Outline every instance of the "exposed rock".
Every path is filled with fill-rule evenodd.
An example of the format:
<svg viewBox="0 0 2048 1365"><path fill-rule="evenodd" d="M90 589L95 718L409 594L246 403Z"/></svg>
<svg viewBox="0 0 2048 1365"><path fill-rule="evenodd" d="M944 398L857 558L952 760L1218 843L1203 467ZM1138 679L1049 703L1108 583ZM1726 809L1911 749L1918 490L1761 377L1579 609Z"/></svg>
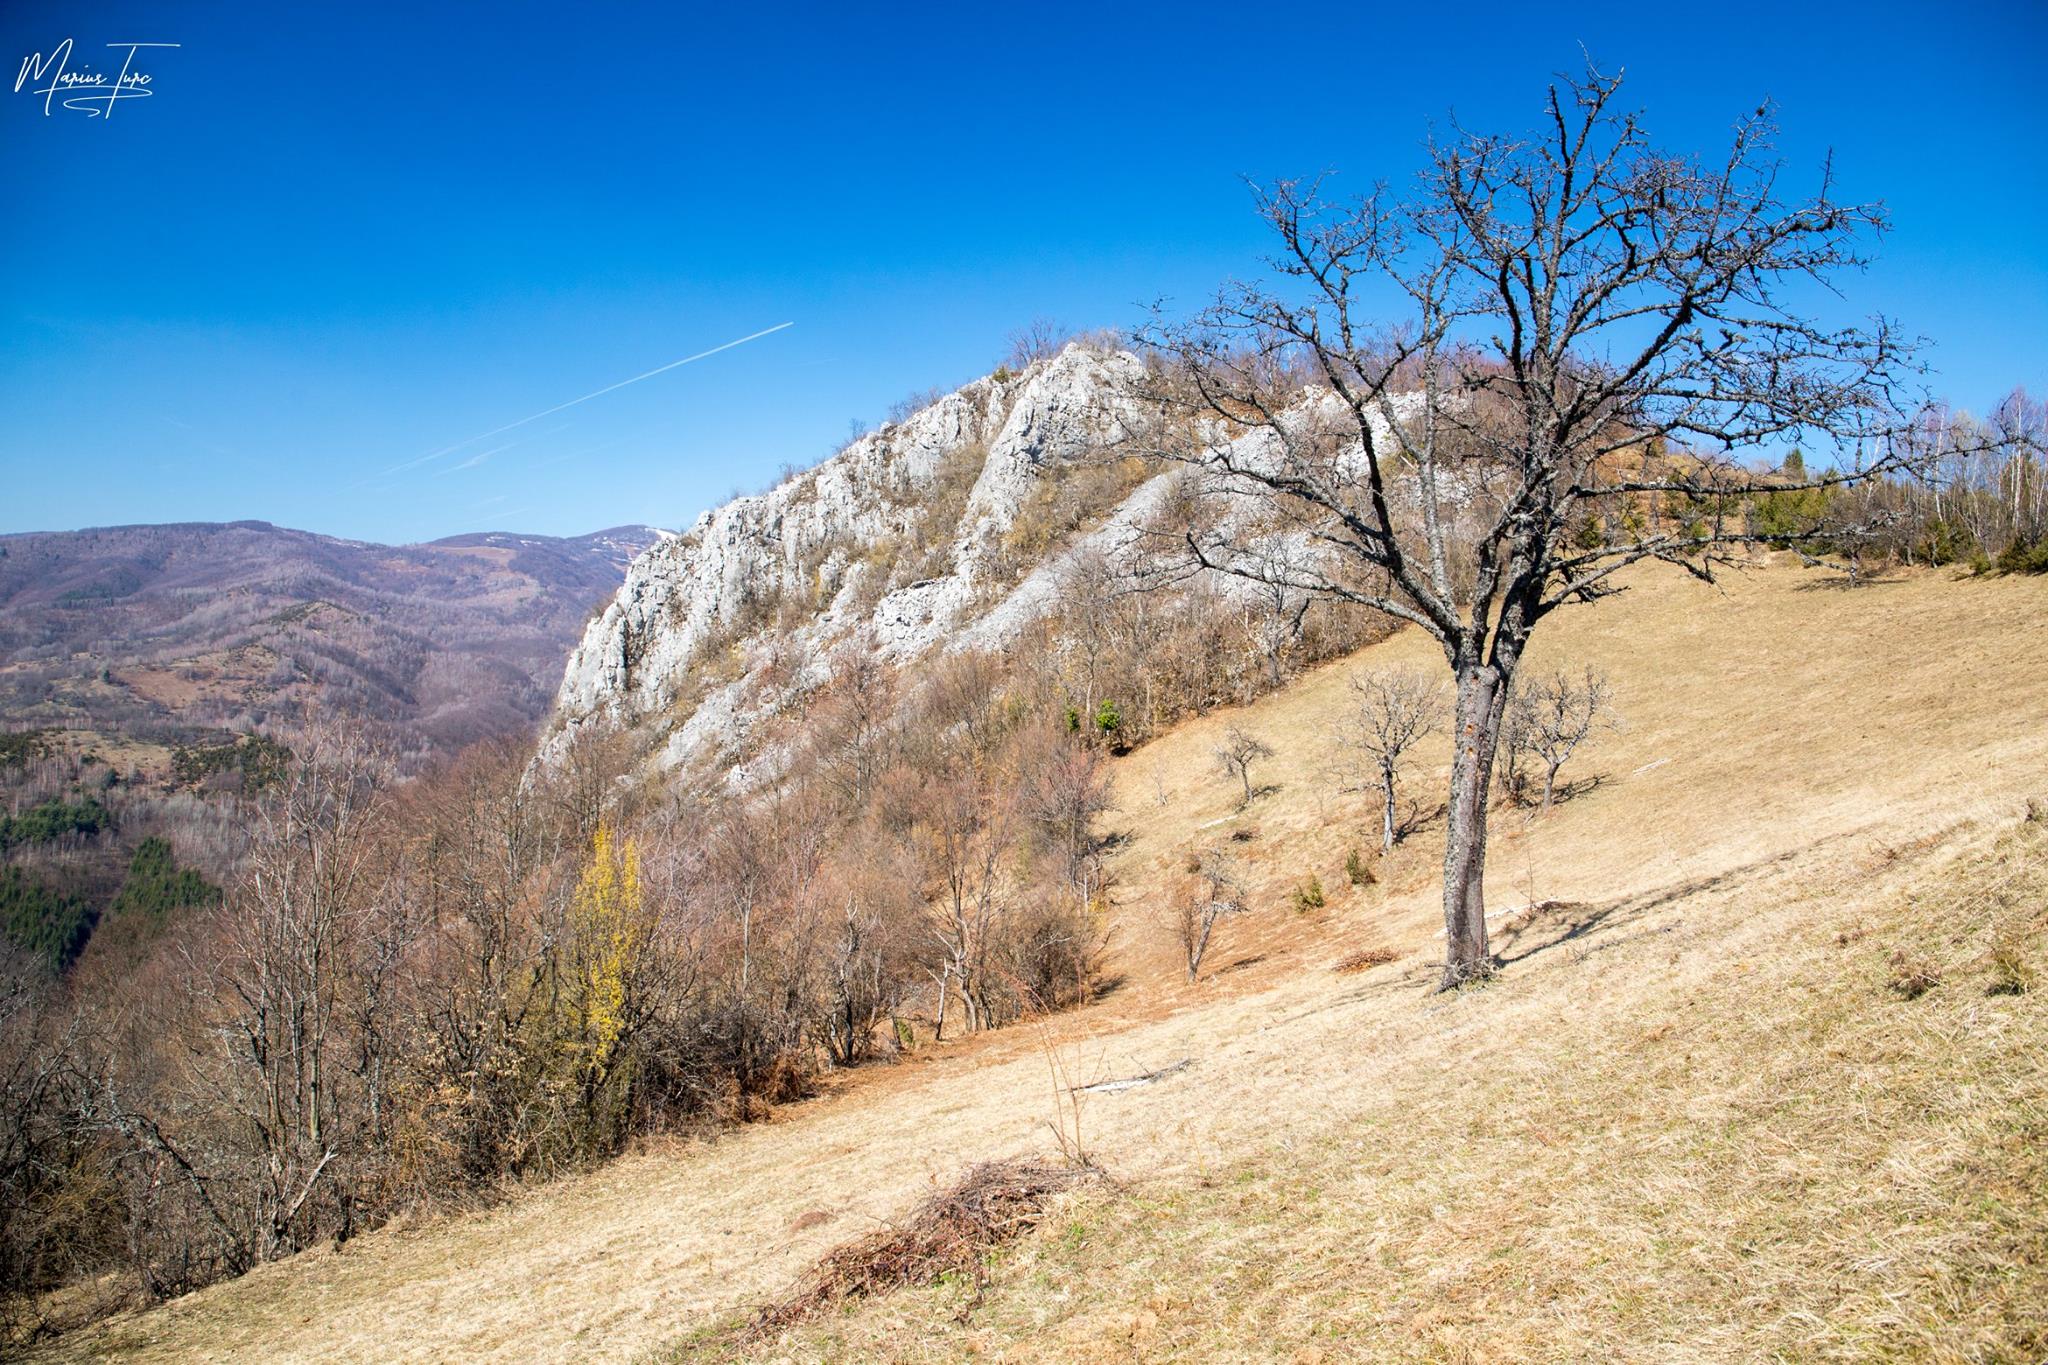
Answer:
<svg viewBox="0 0 2048 1365"><path fill-rule="evenodd" d="M859 438L826 461L761 495L742 497L703 515L687 533L655 545L633 562L615 598L589 626L568 662L557 706L564 734L595 719L666 729L662 761L673 766L697 754L735 748L751 721L739 684L727 683L697 697L712 652L735 648L757 633L778 604L795 600L808 618L791 636L806 657L797 684L821 682L831 646L865 627L886 656L908 660L959 637L994 644L1052 602L1053 566L1037 565L1021 599L990 563L990 554L1037 485L1113 441L1129 415L1141 364L1135 356L1073 345L1015 377L980 379L909 417ZM981 463L953 527L941 529L949 545L942 572L892 589L885 582L900 543L919 528L943 479L978 458Z"/></svg>
<svg viewBox="0 0 2048 1365"><path fill-rule="evenodd" d="M591 723L633 727L669 768L703 758L763 761L746 742L750 729L789 697L827 680L834 648L861 632L886 657L902 663L943 647L998 648L1054 607L1077 555L1127 562L1173 477L1157 473L1088 518L1091 528L1021 564L1004 543L1033 498L1092 458L1106 457L1139 420L1140 358L1075 344L1018 375L984 378L848 445L826 461L761 495L740 498L702 515L688 533L650 548L632 564L616 597L593 622L568 662L549 751ZM777 687L762 684L761 644L779 615L784 664ZM1330 398L1304 398L1297 420L1328 420ZM1255 462L1261 433L1232 448L1234 457Z"/></svg>

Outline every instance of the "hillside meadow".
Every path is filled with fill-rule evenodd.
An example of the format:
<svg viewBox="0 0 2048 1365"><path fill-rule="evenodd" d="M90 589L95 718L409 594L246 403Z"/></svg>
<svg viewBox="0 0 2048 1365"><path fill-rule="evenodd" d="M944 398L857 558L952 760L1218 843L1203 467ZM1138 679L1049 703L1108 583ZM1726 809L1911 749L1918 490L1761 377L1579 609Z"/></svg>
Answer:
<svg viewBox="0 0 2048 1365"><path fill-rule="evenodd" d="M1617 600L1563 614L1540 640L1537 661L1605 669L1621 724L1597 736L1566 771L1578 790L1548 814L1499 813L1487 889L1505 972L1485 987L1439 995L1441 833L1429 822L1353 887L1346 857L1371 840L1374 813L1323 775L1353 670L1441 662L1412 631L1315 670L1255 705L1194 720L1114 762L1112 990L1079 1010L834 1076L824 1094L707 1141L651 1141L616 1162L472 1213L415 1218L57 1340L46 1359L1383 1359L2038 1359L2048 1347L2048 1079L2040 973L2048 968L2048 582L1919 571L1857 587L1782 560L1714 586L1640 571ZM829 1248L892 1222L977 1160L1058 1154L1064 1142L1108 1173L970 1273L850 1302L768 1334L746 1328ZM1221 923L1197 983L1186 982L1165 909L1190 852L1220 843L1240 861L1252 908ZM1244 810L1212 764L1218 735L1236 724L1274 749ZM1445 754L1425 748L1409 783L1418 801L1436 799ZM1165 1071L1156 1082L1105 1092L1069 1088ZM1310 877L1326 904L1295 908ZM1369 948L1380 965L1338 971Z"/></svg>

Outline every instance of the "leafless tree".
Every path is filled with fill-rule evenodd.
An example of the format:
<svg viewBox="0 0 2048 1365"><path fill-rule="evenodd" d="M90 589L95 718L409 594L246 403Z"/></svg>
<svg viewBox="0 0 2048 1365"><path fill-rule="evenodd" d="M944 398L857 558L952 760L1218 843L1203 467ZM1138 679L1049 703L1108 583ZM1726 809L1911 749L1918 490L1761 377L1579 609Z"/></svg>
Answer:
<svg viewBox="0 0 2048 1365"><path fill-rule="evenodd" d="M1548 811L1553 804L1558 772L1594 730L1612 722L1611 689L1604 675L1589 666L1577 680L1563 668L1520 682L1513 690L1504 727L1504 742L1510 753L1510 793L1519 798L1520 775L1524 765L1542 770L1541 810Z"/></svg>
<svg viewBox="0 0 2048 1365"><path fill-rule="evenodd" d="M1397 837L1397 775L1402 758L1415 744L1441 726L1445 708L1441 682L1411 668L1356 673L1350 680L1352 700L1339 741L1359 760L1382 799L1382 852L1391 851Z"/></svg>
<svg viewBox="0 0 2048 1365"><path fill-rule="evenodd" d="M1022 800L1041 839L1054 854L1065 886L1085 904L1101 891L1103 876L1094 819L1113 807L1108 776L1098 750L1049 733L1039 738L1038 757L1027 772Z"/></svg>
<svg viewBox="0 0 2048 1365"><path fill-rule="evenodd" d="M1040 317L1034 319L1025 327L1012 332L1007 339L1009 348L1002 364L1005 369L1020 371L1041 360L1048 359L1057 354L1066 340L1067 331L1051 319Z"/></svg>
<svg viewBox="0 0 2048 1365"><path fill-rule="evenodd" d="M1314 598L1291 584L1295 556L1286 542L1273 537L1249 549L1262 570L1257 577L1249 580L1251 591L1243 593L1240 609L1242 627L1248 645L1265 667L1268 687L1277 688L1285 678L1285 653L1301 639L1305 619Z"/></svg>
<svg viewBox="0 0 2048 1365"><path fill-rule="evenodd" d="M1455 130L1432 144L1415 194L1332 204L1311 184L1285 181L1259 193L1260 210L1279 240L1271 282L1233 285L1201 315L1143 330L1157 354L1154 415L1133 443L1198 474L1202 502L1241 505L1316 545L1320 557L1279 571L1288 587L1373 608L1427 632L1443 649L1457 693L1445 863L1446 989L1492 972L1483 898L1487 797L1507 692L1532 630L1555 609L1618 592L1620 570L1653 559L1705 578L1759 538L1743 525L1744 499L1762 491L1842 485L1899 468L1913 349L1886 320L1846 327L1800 314L1795 301L1864 264L1864 242L1885 225L1881 207L1837 202L1826 170L1810 197L1784 191L1768 106L1741 119L1725 158L1709 161L1656 150L1636 115L1616 108L1621 78L1594 71L1551 87L1541 130L1523 138ZM1223 515L1162 527L1196 566L1264 581L1274 577ZM1817 456L1805 481L1763 480L1746 460L1796 440ZM1365 313L1392 296L1407 315L1377 328Z"/></svg>
<svg viewBox="0 0 2048 1365"><path fill-rule="evenodd" d="M888 757L896 698L894 673L881 658L871 636L863 632L843 647L834 664L831 688L811 727L813 745L826 782L848 809L856 809L866 802Z"/></svg>
<svg viewBox="0 0 2048 1365"><path fill-rule="evenodd" d="M320 722L303 739L280 787L259 813L244 877L217 915L219 932L189 950L189 987L208 1013L188 1037L190 1093L165 1117L117 1092L107 1096L112 1126L179 1174L223 1242L223 1256L235 1270L302 1248L320 1231L346 1231L351 1175L359 1176L373 1103L363 1087L378 1071L364 1064L348 1003L363 1000L362 980L364 929L392 909L382 901L376 861L385 807L378 785L386 766L352 728Z"/></svg>
<svg viewBox="0 0 2048 1365"><path fill-rule="evenodd" d="M1019 811L1019 796L1013 784L964 766L921 780L916 797L914 832L927 877L932 909L930 932L938 951L936 1031L942 1034L949 990L958 991L970 1033L992 1023L992 998L999 984L991 978L991 957L1011 905L1003 866Z"/></svg>
<svg viewBox="0 0 2048 1365"><path fill-rule="evenodd" d="M1241 810L1251 802L1255 794L1250 775L1253 765L1273 756L1273 750L1259 738L1238 726L1234 725L1227 728L1222 742L1214 747L1213 753L1217 769L1223 776L1237 780L1242 785L1242 797L1237 807Z"/></svg>
<svg viewBox="0 0 2048 1365"><path fill-rule="evenodd" d="M1189 982L1194 982L1218 921L1228 915L1242 913L1246 908L1244 887L1233 862L1221 848L1210 848L1198 854L1196 871L1174 898L1172 926L1182 951Z"/></svg>

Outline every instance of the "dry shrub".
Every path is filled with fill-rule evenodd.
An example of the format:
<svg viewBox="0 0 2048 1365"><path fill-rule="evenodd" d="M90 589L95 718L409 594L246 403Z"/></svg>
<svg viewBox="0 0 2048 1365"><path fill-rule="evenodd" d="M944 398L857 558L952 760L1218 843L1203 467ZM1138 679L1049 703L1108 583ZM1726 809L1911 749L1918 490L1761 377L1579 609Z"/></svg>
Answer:
<svg viewBox="0 0 2048 1365"><path fill-rule="evenodd" d="M1374 945L1354 952L1339 960L1331 970L1340 974L1353 974L1396 961L1402 956L1397 950L1385 945Z"/></svg>
<svg viewBox="0 0 2048 1365"><path fill-rule="evenodd" d="M1892 991L1907 1000L1917 999L1941 983L1943 975L1939 966L1926 958L1908 955L1904 949L1896 950L1891 960L1892 971L1888 984Z"/></svg>
<svg viewBox="0 0 2048 1365"><path fill-rule="evenodd" d="M828 1253L787 1298L762 1310L753 1323L753 1333L777 1332L830 1305L907 1286L932 1284L948 1273L972 1273L979 1283L983 1258L991 1248L1026 1233L1042 1219L1054 1197L1076 1185L1102 1178L1098 1169L1087 1166L1060 1166L1028 1161L1002 1161L976 1164L955 1185L926 1197L906 1222L845 1244Z"/></svg>

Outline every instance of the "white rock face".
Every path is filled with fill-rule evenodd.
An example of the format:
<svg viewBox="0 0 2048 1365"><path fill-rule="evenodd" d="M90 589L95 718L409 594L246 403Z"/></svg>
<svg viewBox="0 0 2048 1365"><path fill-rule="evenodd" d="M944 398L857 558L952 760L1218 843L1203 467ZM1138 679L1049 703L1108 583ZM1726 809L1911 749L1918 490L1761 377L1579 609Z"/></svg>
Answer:
<svg viewBox="0 0 2048 1365"><path fill-rule="evenodd" d="M982 379L852 443L820 465L755 497L737 497L636 558L618 591L569 657L546 756L590 723L634 726L669 768L701 760L724 764L729 782L746 783L773 755L750 754L749 730L784 702L828 678L834 649L859 631L888 659L905 662L938 649L996 649L1056 606L1070 566L1081 554L1127 560L1172 475L1145 480L1092 530L1031 566L1007 564L1000 545L1034 492L1137 425L1143 362L1131 354L1069 346L1016 376ZM1274 458L1271 434L1253 434L1229 445L1229 458L1243 468ZM935 501L946 501L948 543L909 545ZM775 613L784 615L778 685L766 685L763 648ZM1310 395L1293 408L1289 420L1328 422L1332 397Z"/></svg>
<svg viewBox="0 0 2048 1365"><path fill-rule="evenodd" d="M904 420L862 437L822 464L759 496L743 497L702 515L688 532L651 547L630 566L622 586L569 658L556 709L562 726L549 747L592 720L663 726L665 764L732 750L756 718L740 700L748 689L732 683L703 694L693 674L717 650L740 647L760 626L759 604L792 600L808 605L792 639L802 654L796 684L822 682L831 647L865 626L887 656L907 660L964 635L975 603L1006 598L1012 585L993 580L988 556L1039 483L1111 441L1133 410L1131 392L1142 368L1136 357L1073 346L1015 377L978 380ZM950 460L962 465L982 461L961 513L946 571L875 597L864 586L889 572L894 543L918 524ZM1029 614L1004 601L1000 619L1013 631ZM972 632L977 643L998 643L1005 632L1001 625ZM1029 599L1041 611L1051 600L1044 584Z"/></svg>
<svg viewBox="0 0 2048 1365"><path fill-rule="evenodd" d="M863 631L885 656L903 662L941 647L999 647L1055 605L1068 567L1079 554L1127 557L1172 477L1160 474L1141 485L1093 531L1034 565L1006 568L997 552L1033 492L1112 444L1139 417L1135 394L1143 363L1133 355L1073 346L1015 376L982 379L856 441L818 466L759 496L742 497L702 515L688 532L653 546L632 563L615 598L591 624L569 659L545 755L592 722L641 728L668 768L704 759L737 763L750 729L796 691L826 681L834 647ZM970 490L929 577L880 592L906 555L905 540L978 462ZM760 644L772 610L787 607L781 691L758 684Z"/></svg>

